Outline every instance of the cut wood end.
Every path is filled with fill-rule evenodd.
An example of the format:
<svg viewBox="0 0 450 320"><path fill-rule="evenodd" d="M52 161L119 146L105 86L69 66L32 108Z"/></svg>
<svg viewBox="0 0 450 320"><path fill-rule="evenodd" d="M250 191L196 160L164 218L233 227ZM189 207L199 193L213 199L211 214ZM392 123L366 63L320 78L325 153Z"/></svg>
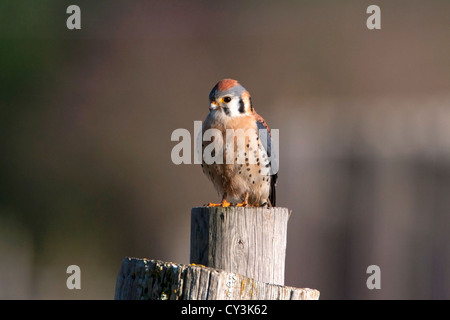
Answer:
<svg viewBox="0 0 450 320"><path fill-rule="evenodd" d="M318 290L306 288L296 288L265 283L237 274L197 265L185 265L160 261L127 257L123 260L117 280L115 296L115 300L229 300L250 300L254 299L261 300L318 300L320 295Z"/></svg>

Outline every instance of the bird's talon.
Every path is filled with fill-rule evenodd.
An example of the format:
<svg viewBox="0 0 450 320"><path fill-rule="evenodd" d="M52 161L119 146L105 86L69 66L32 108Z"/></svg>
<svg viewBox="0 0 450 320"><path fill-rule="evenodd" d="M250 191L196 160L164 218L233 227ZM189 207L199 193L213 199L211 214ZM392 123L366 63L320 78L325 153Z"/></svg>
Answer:
<svg viewBox="0 0 450 320"><path fill-rule="evenodd" d="M247 207L248 205L248 203L243 203L245 202L241 203L237 203L236 206L237 207Z"/></svg>
<svg viewBox="0 0 450 320"><path fill-rule="evenodd" d="M209 203L204 206L208 207L221 207L222 205L222 203Z"/></svg>

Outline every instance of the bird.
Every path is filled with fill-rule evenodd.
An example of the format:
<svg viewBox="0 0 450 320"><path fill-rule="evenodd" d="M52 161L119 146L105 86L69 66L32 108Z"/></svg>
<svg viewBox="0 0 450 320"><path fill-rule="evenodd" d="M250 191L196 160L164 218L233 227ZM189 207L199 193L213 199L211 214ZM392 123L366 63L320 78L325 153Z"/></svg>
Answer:
<svg viewBox="0 0 450 320"><path fill-rule="evenodd" d="M206 206L219 207L235 206L240 207L261 206L274 207L276 203L276 185L278 177L278 170L273 170L276 163L276 158L274 150L271 131L266 121L255 110L252 104L251 95L236 79L223 79L214 86L209 95L209 113L202 125L202 151L203 159L201 164L203 172L211 181L222 199L220 203L209 202ZM210 129L214 129L215 134L208 140L205 135ZM206 155L210 155L210 159L206 159Z"/></svg>

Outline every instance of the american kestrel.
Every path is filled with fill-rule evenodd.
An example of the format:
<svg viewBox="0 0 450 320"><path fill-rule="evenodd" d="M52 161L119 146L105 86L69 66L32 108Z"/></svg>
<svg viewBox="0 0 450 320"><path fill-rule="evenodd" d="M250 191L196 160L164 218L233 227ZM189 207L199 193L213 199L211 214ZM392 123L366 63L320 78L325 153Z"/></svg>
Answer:
<svg viewBox="0 0 450 320"><path fill-rule="evenodd" d="M210 112L203 123L202 130L202 137L208 129L218 129L215 131L221 133L217 136L213 136L210 141L202 141L202 154L205 154L205 149L209 150L214 149L209 145L214 143L215 148L212 155L216 152L222 152L223 157L219 156L221 161L207 163L203 157L202 164L203 172L212 182L218 192L222 197L222 202L218 204L210 203L206 206L219 206L228 207L233 203L239 206L276 206L276 195L275 190L277 179L277 173L271 170L275 162L274 152L272 144L271 132L265 120L254 110L249 92L234 79L224 79L216 84L209 95L210 104L209 108ZM227 139L227 132L245 132L245 144L241 137L240 144L238 135Z"/></svg>

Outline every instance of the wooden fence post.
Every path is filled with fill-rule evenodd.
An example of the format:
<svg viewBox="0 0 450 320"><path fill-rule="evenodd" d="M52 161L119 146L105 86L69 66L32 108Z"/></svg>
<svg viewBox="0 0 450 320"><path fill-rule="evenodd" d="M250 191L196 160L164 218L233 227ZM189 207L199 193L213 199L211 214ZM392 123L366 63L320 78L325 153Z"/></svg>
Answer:
<svg viewBox="0 0 450 320"><path fill-rule="evenodd" d="M245 300L249 299L274 300L286 299L299 300L319 298L319 291L306 288L302 289L284 286L285 259L286 251L287 224L290 214L289 209L283 208L229 207L194 207L191 212L191 232L190 265L185 265L145 259L129 258L124 259L117 278L115 295L115 299L160 299L213 300L224 299Z"/></svg>
<svg viewBox="0 0 450 320"><path fill-rule="evenodd" d="M194 207L191 213L191 240L190 263L198 264L213 268L222 269L229 272L238 273L261 282L284 285L285 263L287 232L287 225L290 213L287 208L276 207L272 208L238 207Z"/></svg>

